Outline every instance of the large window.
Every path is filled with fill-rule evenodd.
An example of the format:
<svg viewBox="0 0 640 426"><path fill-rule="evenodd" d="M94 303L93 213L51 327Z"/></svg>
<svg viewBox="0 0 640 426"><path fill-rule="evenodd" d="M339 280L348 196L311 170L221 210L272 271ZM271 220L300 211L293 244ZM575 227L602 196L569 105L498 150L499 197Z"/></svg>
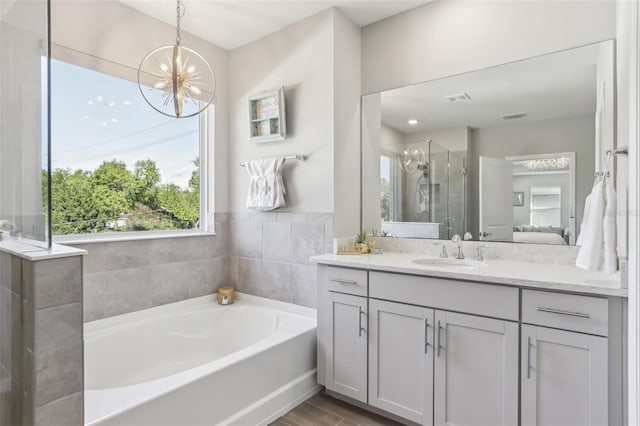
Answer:
<svg viewBox="0 0 640 426"><path fill-rule="evenodd" d="M54 235L157 230L198 229L201 225L201 192L200 175L202 134L204 129L200 117L177 119L161 115L145 103L135 82L52 59L51 69L52 205L52 230Z"/></svg>

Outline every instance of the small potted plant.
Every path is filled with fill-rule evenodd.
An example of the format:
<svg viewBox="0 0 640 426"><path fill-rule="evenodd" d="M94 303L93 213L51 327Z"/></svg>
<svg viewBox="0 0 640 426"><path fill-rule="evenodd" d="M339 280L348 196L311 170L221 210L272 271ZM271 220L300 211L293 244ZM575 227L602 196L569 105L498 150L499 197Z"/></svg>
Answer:
<svg viewBox="0 0 640 426"><path fill-rule="evenodd" d="M369 246L367 243L367 236L366 231L362 231L362 232L357 234L355 240L355 249L361 253L365 254L369 253Z"/></svg>

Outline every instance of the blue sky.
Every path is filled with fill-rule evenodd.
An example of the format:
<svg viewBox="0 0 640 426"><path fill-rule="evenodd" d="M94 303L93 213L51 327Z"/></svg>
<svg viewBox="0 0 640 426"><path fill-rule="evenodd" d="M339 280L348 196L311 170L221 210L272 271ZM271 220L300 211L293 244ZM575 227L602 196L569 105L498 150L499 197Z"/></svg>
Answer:
<svg viewBox="0 0 640 426"><path fill-rule="evenodd" d="M175 183L185 189L194 167L191 162L199 155L199 117L176 119L165 116L152 109L144 100L136 83L58 61L51 60L51 117L52 168L94 170L104 161L115 159L125 162L131 171L136 161L149 158L157 162L163 183Z"/></svg>

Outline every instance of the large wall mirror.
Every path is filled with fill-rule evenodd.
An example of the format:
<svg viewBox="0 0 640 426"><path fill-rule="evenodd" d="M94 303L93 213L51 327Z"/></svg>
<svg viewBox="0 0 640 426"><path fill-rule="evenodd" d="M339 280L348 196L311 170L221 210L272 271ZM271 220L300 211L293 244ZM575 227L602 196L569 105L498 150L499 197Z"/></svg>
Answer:
<svg viewBox="0 0 640 426"><path fill-rule="evenodd" d="M573 245L580 230L585 198L593 185L595 171L602 169L606 150L614 147L614 44L612 40L432 81L364 96L362 100L362 229L396 237L450 239L454 234L470 233L473 239L541 244Z"/></svg>

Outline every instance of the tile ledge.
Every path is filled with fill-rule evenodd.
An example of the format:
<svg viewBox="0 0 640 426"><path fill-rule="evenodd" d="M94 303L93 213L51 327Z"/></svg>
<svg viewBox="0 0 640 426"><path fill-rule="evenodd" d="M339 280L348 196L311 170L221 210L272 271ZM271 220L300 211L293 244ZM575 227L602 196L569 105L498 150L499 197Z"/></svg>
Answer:
<svg viewBox="0 0 640 426"><path fill-rule="evenodd" d="M37 261L58 258L77 256L81 256L87 254L87 250L78 249L76 248L54 243L51 248L48 249L40 248L14 240L7 240L0 242L0 252L4 252L31 261Z"/></svg>

